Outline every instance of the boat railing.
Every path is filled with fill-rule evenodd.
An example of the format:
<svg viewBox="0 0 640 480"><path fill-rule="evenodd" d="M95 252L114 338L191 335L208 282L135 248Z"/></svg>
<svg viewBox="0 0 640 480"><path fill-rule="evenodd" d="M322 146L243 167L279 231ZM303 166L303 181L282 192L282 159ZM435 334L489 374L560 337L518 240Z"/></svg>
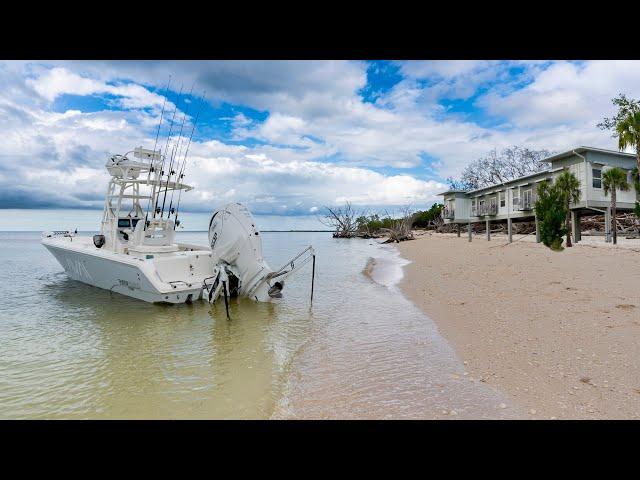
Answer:
<svg viewBox="0 0 640 480"><path fill-rule="evenodd" d="M51 231L43 232L42 236L47 238L66 237L74 237L77 232L78 231L73 232L66 230L64 231Z"/></svg>

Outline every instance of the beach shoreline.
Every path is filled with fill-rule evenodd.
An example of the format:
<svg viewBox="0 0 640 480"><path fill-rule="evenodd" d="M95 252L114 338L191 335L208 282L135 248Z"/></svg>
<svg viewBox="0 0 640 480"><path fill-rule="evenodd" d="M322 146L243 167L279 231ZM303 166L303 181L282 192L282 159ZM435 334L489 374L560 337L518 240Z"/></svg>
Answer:
<svg viewBox="0 0 640 480"><path fill-rule="evenodd" d="M395 244L405 261L404 276L398 286L402 293L435 322L441 335L450 343L472 376L498 389L514 400L531 419L619 419L640 418L640 367L636 361L640 352L640 298L637 281L640 276L640 255L632 242L617 248L588 239L562 252L554 252L527 237L508 245L505 236L494 236L489 243L484 236L475 235L471 243L465 235L425 233L412 241Z"/></svg>

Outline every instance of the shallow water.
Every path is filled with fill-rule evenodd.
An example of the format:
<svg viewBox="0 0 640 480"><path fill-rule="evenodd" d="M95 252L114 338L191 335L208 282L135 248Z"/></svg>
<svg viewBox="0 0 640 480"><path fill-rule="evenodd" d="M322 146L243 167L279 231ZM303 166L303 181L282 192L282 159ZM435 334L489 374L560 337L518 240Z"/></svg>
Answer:
<svg viewBox="0 0 640 480"><path fill-rule="evenodd" d="M0 232L1 282L8 289L0 302L0 418L419 418L510 417L516 411L500 393L465 376L463 366L432 323L393 286L402 277L395 249L369 240L338 240L325 233L263 233L264 255L275 268L310 243L315 246L318 254L313 308L309 305L310 267L306 267L287 282L281 304L258 304L247 300L231 301L231 321L226 319L223 304L212 306L204 302L174 306L152 305L70 280L55 260L40 244L39 232ZM180 232L179 241L207 244L205 232ZM370 279L362 273L369 257L377 260Z"/></svg>

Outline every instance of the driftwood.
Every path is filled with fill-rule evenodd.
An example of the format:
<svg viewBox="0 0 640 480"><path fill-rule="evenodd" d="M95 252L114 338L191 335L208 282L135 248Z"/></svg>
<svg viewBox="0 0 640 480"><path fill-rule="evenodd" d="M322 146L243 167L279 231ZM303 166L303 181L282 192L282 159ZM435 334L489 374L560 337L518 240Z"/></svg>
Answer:
<svg viewBox="0 0 640 480"><path fill-rule="evenodd" d="M512 222L512 234L527 234L535 232L535 222ZM453 233L457 232L457 224L445 224L434 229L438 233ZM491 223L491 233L507 233L507 222L497 223ZM472 233L482 233L486 232L486 222L474 222L472 225ZM467 232L468 224L460 224L461 232Z"/></svg>
<svg viewBox="0 0 640 480"><path fill-rule="evenodd" d="M640 222L634 213L619 213L616 217L616 224L618 233L628 236L625 238L640 238ZM605 220L604 215L581 216L581 229L582 235L604 235L605 229ZM529 234L535 232L535 221L514 221L512 224L512 234ZM439 233L453 233L457 232L457 224L441 224L432 229ZM507 224L504 220L503 222L491 224L491 233L507 233ZM486 223L483 221L472 223L472 233L482 233L486 232ZM467 232L467 224L460 224L461 232Z"/></svg>
<svg viewBox="0 0 640 480"><path fill-rule="evenodd" d="M640 224L637 217L632 213L620 213L616 215L616 228L619 233L631 236L638 236L640 233ZM605 215L593 215L591 216L585 216L581 217L581 230L583 235L603 235L605 231Z"/></svg>
<svg viewBox="0 0 640 480"><path fill-rule="evenodd" d="M412 226L414 218L410 211L409 207L405 207L400 218L392 220L391 228L384 228L380 231L388 236L388 238L384 243L389 243L393 242L398 243L402 241L412 240L414 238L412 230Z"/></svg>

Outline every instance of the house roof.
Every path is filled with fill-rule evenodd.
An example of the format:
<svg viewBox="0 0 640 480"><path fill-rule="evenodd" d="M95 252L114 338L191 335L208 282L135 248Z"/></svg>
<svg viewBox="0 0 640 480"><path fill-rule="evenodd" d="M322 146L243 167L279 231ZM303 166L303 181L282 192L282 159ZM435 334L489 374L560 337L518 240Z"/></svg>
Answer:
<svg viewBox="0 0 640 480"><path fill-rule="evenodd" d="M469 193L465 190L453 189L451 189L444 192L437 194L438 196L443 195L455 193Z"/></svg>
<svg viewBox="0 0 640 480"><path fill-rule="evenodd" d="M635 155L627 153L614 150L604 149L584 146L580 146L573 149L560 153L553 155L542 160L544 162L548 162L548 163L573 155L577 152L578 153L582 153L590 151L616 155L628 158L635 158Z"/></svg>
<svg viewBox="0 0 640 480"><path fill-rule="evenodd" d="M484 187L483 187L465 192L468 194L473 194L481 191L488 190L498 187L505 186L521 182L521 181L551 173L562 169L551 169L547 168L547 169L510 180L505 182L499 183Z"/></svg>

